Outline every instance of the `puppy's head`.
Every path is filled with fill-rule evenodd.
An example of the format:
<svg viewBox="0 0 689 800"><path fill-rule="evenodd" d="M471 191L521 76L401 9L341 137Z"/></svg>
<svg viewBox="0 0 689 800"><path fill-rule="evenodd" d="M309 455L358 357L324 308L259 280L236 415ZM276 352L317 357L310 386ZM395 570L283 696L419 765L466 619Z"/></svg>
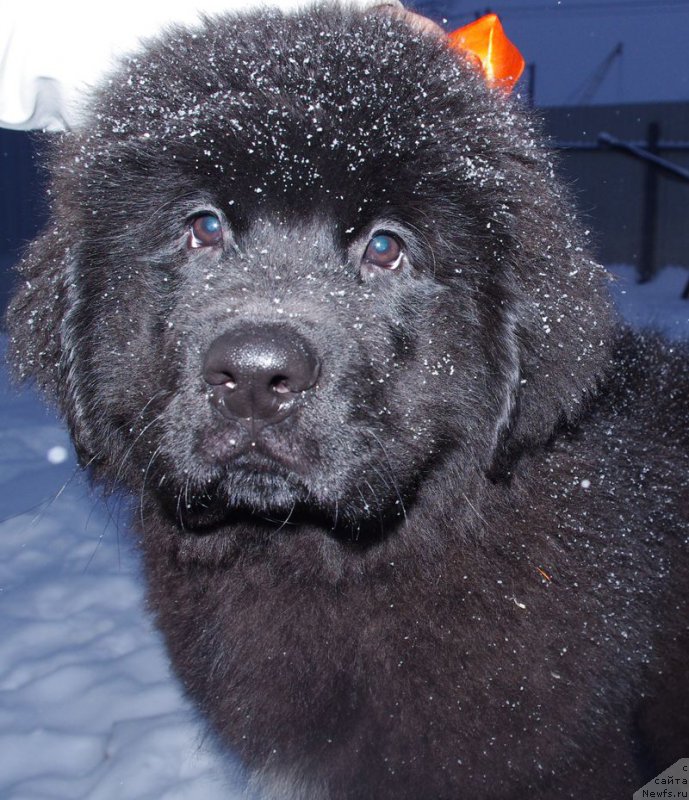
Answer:
<svg viewBox="0 0 689 800"><path fill-rule="evenodd" d="M585 257L579 232L529 117L438 39L385 16L337 10L316 10L287 18L276 13L206 20L203 31L174 31L123 65L94 100L88 129L62 137L52 158L52 220L20 266L24 281L9 311L12 355L20 379L32 377L59 401L83 461L100 477L155 494L166 513L188 526L211 530L239 511L286 515L295 509L355 528L372 519L400 517L420 483L449 468L457 480L489 468L500 454L548 438L559 421L573 416L604 367L609 318L598 269Z"/></svg>

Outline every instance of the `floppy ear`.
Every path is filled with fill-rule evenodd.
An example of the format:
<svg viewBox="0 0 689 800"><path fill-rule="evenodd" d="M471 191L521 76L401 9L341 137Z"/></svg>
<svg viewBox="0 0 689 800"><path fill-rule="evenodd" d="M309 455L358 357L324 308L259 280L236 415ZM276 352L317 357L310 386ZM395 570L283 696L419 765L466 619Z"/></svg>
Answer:
<svg viewBox="0 0 689 800"><path fill-rule="evenodd" d="M608 278L603 268L583 257L575 259L565 257L555 269L551 263L547 269L535 270L527 280L522 305L524 312L517 321L515 332L519 353L518 384L515 388L512 416L503 436L503 445L514 454L528 446L547 442L561 425L572 423L585 411L592 396L610 367L614 330L619 324L610 302L606 285Z"/></svg>
<svg viewBox="0 0 689 800"><path fill-rule="evenodd" d="M572 214L563 208L561 196L551 193L550 202L541 194L540 207L534 206L527 218L522 218L518 245L519 257L515 269L517 304L514 333L519 362L513 391L511 415L502 435L502 447L498 459L504 462L507 452L513 456L526 447L547 442L561 425L574 422L585 410L611 365L615 331L622 326L611 302L608 286L610 279L605 270L587 255L587 245Z"/></svg>
<svg viewBox="0 0 689 800"><path fill-rule="evenodd" d="M33 380L49 401L56 405L67 421L80 461L84 464L90 457L86 434L81 421L82 416L73 373L75 349L70 310L76 305L69 296L74 287L70 276L74 273L78 255L60 234L59 225L50 228L31 243L17 268L19 275L18 285L6 315L6 322L9 334L9 359L13 375L18 382Z"/></svg>
<svg viewBox="0 0 689 800"><path fill-rule="evenodd" d="M43 233L31 243L17 269L19 279L16 291L7 311L6 320L10 338L9 357L15 378L22 383L32 378L51 401L59 403L62 364L61 325L66 309L66 263L70 255L55 231Z"/></svg>

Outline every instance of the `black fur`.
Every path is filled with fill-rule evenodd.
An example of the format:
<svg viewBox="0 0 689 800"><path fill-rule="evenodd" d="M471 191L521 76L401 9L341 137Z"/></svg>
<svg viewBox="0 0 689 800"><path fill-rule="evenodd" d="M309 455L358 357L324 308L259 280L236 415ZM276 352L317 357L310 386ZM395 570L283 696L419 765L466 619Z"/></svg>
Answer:
<svg viewBox="0 0 689 800"><path fill-rule="evenodd" d="M52 157L52 221L20 266L23 282L10 309L11 353L19 379L32 378L60 404L82 461L101 483L125 486L142 505L135 515L147 569L150 602L180 678L222 739L245 760L252 789L269 798L336 800L626 797L654 772L689 754L688 639L689 423L687 350L624 333L609 308L604 273L591 260L533 120L436 39L381 15L317 9L289 18L276 13L208 20L203 32L174 31L125 64L94 100L88 129L62 137ZM319 385L296 414L266 429L257 442L210 407L200 369L210 341L235 325L282 324L310 341L323 363ZM373 231L391 229L405 241L408 261L397 271L360 271L361 254ZM223 216L229 234L223 248L188 249L188 219L201 209Z"/></svg>

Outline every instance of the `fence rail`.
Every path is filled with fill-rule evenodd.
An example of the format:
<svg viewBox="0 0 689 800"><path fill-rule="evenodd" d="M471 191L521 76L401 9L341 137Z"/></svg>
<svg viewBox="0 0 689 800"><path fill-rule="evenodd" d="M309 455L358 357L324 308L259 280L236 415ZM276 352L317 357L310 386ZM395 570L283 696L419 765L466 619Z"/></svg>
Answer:
<svg viewBox="0 0 689 800"><path fill-rule="evenodd" d="M682 153L689 153L689 141L661 139L660 125L656 122L650 122L647 127L647 138L643 140L623 140L603 131L598 134L595 141L554 141L554 147L565 153L608 153L612 151L641 162L647 167L643 177L640 228L639 234L640 238L637 265L637 273L641 282L651 280L658 268L657 260L659 216L659 180L660 176L689 185L689 169L667 158L667 154ZM685 299L689 299L689 280L681 296ZM689 208L689 195L685 206Z"/></svg>

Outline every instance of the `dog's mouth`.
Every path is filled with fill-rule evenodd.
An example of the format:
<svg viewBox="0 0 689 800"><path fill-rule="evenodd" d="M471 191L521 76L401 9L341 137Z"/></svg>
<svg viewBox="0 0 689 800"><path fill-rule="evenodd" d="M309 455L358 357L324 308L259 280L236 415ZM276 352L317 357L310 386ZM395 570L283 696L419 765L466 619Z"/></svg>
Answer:
<svg viewBox="0 0 689 800"><path fill-rule="evenodd" d="M359 551L375 545L394 533L404 521L404 500L400 494L397 500L379 497L368 482L353 489L346 482L339 484L335 477L329 481L322 477L299 474L255 447L237 454L233 460L197 477L195 482L180 479L160 489L159 499L161 508L181 535L224 537L239 530L243 531L242 542L247 531L253 531L264 545L299 530L318 530L345 547Z"/></svg>
<svg viewBox="0 0 689 800"><path fill-rule="evenodd" d="M180 472L180 462L170 452L157 459L149 477L149 485L155 489L161 509L182 533L223 534L242 522L265 527L268 534L276 525L283 534L297 526L316 527L343 541L354 538L359 542L380 540L384 528L393 529L404 516L404 488L393 475L380 477L382 466L372 471L354 459L338 461L323 456L324 443L298 429L282 429L276 425L254 432L241 425L227 425L200 433Z"/></svg>

